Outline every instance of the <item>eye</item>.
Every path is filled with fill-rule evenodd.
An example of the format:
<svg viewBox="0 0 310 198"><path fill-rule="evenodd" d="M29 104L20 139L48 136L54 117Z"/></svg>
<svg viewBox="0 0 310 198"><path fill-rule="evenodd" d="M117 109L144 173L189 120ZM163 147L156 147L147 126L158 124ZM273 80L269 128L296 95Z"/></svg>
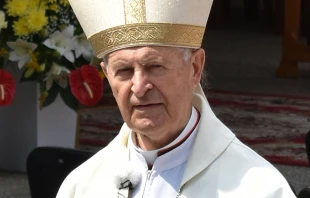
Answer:
<svg viewBox="0 0 310 198"><path fill-rule="evenodd" d="M123 68L118 70L117 69L117 73L124 73L132 71L131 70L131 68Z"/></svg>
<svg viewBox="0 0 310 198"><path fill-rule="evenodd" d="M154 64L150 65L146 68L151 69L158 69L164 67L162 65L158 64Z"/></svg>
<svg viewBox="0 0 310 198"><path fill-rule="evenodd" d="M133 72L133 68L131 67L122 67L124 68L120 68L116 70L114 76L117 77L122 78L120 79L125 79L129 78L132 74Z"/></svg>
<svg viewBox="0 0 310 198"><path fill-rule="evenodd" d="M161 64L155 63L153 63L146 66L146 71L150 74L155 75L159 75L159 76L163 75L166 70L165 66Z"/></svg>

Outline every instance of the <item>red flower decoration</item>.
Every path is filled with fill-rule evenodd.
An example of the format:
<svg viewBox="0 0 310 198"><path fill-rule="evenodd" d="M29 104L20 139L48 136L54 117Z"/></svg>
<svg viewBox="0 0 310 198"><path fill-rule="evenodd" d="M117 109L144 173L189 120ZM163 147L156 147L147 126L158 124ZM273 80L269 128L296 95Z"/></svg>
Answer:
<svg viewBox="0 0 310 198"><path fill-rule="evenodd" d="M85 105L88 106L92 106L96 104L101 98L103 94L103 80L100 76L98 70L94 67L90 65L83 65L81 68L71 71L69 77L69 82L71 87L71 91L73 95L77 98L80 103Z"/></svg>
<svg viewBox="0 0 310 198"><path fill-rule="evenodd" d="M4 71L5 70L0 69L0 106L6 106L12 103L15 93L16 90L15 83L13 76L8 72Z"/></svg>

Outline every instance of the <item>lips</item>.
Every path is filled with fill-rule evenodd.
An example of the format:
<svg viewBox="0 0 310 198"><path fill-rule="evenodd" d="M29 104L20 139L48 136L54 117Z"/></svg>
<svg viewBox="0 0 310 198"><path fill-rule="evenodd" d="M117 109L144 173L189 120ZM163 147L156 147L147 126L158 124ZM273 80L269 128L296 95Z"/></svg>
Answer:
<svg viewBox="0 0 310 198"><path fill-rule="evenodd" d="M141 104L137 105L133 105L133 108L138 109L146 109L160 106L162 104L160 103L154 103L150 104L143 104L139 105Z"/></svg>

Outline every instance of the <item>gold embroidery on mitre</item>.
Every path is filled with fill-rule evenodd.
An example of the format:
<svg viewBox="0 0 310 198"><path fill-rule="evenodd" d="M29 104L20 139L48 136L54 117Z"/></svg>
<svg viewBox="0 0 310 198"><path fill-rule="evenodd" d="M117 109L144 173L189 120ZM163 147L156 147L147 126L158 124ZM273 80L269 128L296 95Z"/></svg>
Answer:
<svg viewBox="0 0 310 198"><path fill-rule="evenodd" d="M124 10L125 20L125 24L140 23L145 23L146 21L146 15L145 0L123 0L124 4Z"/></svg>
<svg viewBox="0 0 310 198"><path fill-rule="evenodd" d="M104 30L90 37L89 39L97 56L101 58L106 54L115 50L120 49L125 47L136 46L148 45L169 46L173 46L195 48L200 48L203 37L205 28L204 26L198 26L179 24L151 23L143 23L141 24L131 24L119 26Z"/></svg>

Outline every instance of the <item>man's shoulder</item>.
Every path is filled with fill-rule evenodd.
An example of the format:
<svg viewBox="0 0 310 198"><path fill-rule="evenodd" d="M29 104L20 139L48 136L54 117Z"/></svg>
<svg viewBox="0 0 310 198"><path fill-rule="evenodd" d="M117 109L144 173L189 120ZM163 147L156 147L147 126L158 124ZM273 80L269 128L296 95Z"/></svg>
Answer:
<svg viewBox="0 0 310 198"><path fill-rule="evenodd" d="M226 149L208 169L206 169L204 177L212 175L217 177L212 179L217 182L217 188L224 194L226 194L232 197L250 197L254 193L256 197L295 197L286 179L273 165L250 148L245 145L236 138L235 138Z"/></svg>
<svg viewBox="0 0 310 198"><path fill-rule="evenodd" d="M250 185L254 183L257 188L263 186L267 187L269 185L276 187L278 184L278 187L288 187L286 178L268 161L261 156L253 150L244 144L236 138L227 149L223 154L221 166L223 166L221 173L223 177L228 176L231 178L235 178L244 184Z"/></svg>
<svg viewBox="0 0 310 198"><path fill-rule="evenodd" d="M113 166L113 161L115 161L119 158L121 158L121 154L124 150L125 147L126 149L126 144L123 139L127 139L128 133L126 132L121 133L121 131L108 145L100 150L90 158L71 172L66 179L70 178L74 178L74 181L79 181L78 178L82 178L91 176L94 171L99 170L99 168L104 167L111 164L111 162ZM124 131L126 130L126 126L123 126L122 129Z"/></svg>
<svg viewBox="0 0 310 198"><path fill-rule="evenodd" d="M114 162L110 161L116 158L115 153L111 152L114 148L116 146L111 143L99 151L86 161L76 168L66 177L61 186L57 194L57 198L71 198L76 197L80 190L87 188L88 184L95 180L98 180L98 175L103 175L103 176L109 172L109 166Z"/></svg>
<svg viewBox="0 0 310 198"><path fill-rule="evenodd" d="M106 152L109 150L109 146L105 147L100 150L87 160L72 171L68 176L72 176L74 175L75 177L80 176L84 175L82 174L87 174L95 169L96 167L101 165L109 155L109 152Z"/></svg>
<svg viewBox="0 0 310 198"><path fill-rule="evenodd" d="M241 164L243 165L238 167L246 169L248 168L251 169L255 168L258 169L265 169L265 170L269 169L272 171L278 172L278 170L268 161L255 151L254 150L243 143L237 138L235 138L228 147L222 155L223 161L228 161L230 162L230 166L236 165L237 166Z"/></svg>
<svg viewBox="0 0 310 198"><path fill-rule="evenodd" d="M102 163L104 163L106 158L108 158L109 154L108 149L109 151L109 144L108 146L102 149L96 153L91 157L83 163L76 168L67 176L66 180L70 180L75 183L76 183L80 180L88 175L91 175L89 174L98 168L95 167L98 167L102 165Z"/></svg>

